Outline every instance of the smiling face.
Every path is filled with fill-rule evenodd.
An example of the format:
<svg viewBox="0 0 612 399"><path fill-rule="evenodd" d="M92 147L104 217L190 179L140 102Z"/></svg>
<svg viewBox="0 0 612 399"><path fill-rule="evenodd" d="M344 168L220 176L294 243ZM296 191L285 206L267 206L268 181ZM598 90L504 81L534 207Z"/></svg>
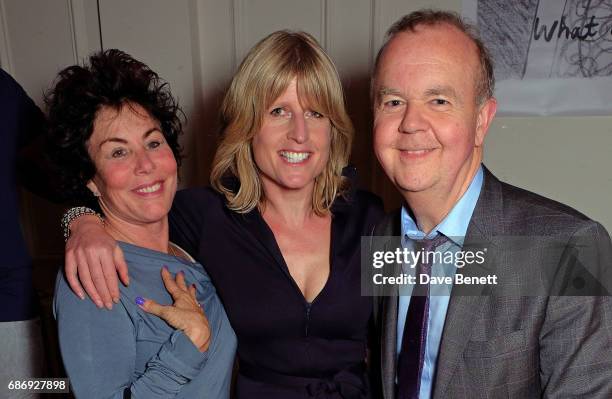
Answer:
<svg viewBox="0 0 612 399"><path fill-rule="evenodd" d="M252 143L253 155L258 168L265 192L273 189L294 190L304 190L311 193L315 182L315 178L321 174L328 162L330 150L331 125L329 119L300 101L298 94L296 79L293 79L285 91L267 108L259 131L254 135Z"/></svg>
<svg viewBox="0 0 612 399"><path fill-rule="evenodd" d="M169 210L177 188L177 164L172 151L165 139L156 120L138 104L125 104L118 111L112 108L104 107L98 111L94 124L93 132L87 144L88 152L96 167L96 174L87 185L94 195L99 194L99 201L106 218L116 223L126 223L139 225L158 222L165 219Z"/></svg>
<svg viewBox="0 0 612 399"><path fill-rule="evenodd" d="M418 26L415 31L398 33L388 44L379 62L374 83L375 102L374 119L374 148L379 161L386 173L407 200L411 193L425 193L433 198L444 198L454 203L468 186L482 159L482 145L490 122L495 112L495 99L488 99L481 105L477 104L476 81L479 69L476 47L467 36L454 27L446 24L431 26Z"/></svg>

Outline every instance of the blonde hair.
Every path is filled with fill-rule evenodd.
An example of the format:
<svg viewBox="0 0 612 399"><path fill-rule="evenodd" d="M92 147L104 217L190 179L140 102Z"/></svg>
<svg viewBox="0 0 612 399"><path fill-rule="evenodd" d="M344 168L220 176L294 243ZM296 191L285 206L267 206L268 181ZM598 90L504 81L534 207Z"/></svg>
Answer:
<svg viewBox="0 0 612 399"><path fill-rule="evenodd" d="M348 183L342 175L342 169L348 164L353 136L353 127L345 109L342 87L336 68L328 56L312 36L303 32L277 31L264 38L251 49L239 67L223 100L221 111L223 134L215 155L211 175L211 186L226 197L230 210L246 214L265 201L261 180L252 153L252 139L261 127L263 117L267 109L286 89L294 78L297 82L298 96L330 120L331 134L329 158L323 172L315 178L312 202L313 211L320 215L327 213L336 197L345 192ZM228 182L227 178L233 176L239 180L240 185L237 191Z"/></svg>

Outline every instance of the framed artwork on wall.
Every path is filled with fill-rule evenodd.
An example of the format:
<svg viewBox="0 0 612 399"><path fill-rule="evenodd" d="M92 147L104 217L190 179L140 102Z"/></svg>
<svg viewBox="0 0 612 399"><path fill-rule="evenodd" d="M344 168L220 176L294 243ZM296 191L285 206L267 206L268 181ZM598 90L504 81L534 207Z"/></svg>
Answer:
<svg viewBox="0 0 612 399"><path fill-rule="evenodd" d="M497 84L496 96L499 100L499 110L502 115L612 115L612 0L523 0L510 2L505 0L463 0L463 15L476 24L494 59Z"/></svg>

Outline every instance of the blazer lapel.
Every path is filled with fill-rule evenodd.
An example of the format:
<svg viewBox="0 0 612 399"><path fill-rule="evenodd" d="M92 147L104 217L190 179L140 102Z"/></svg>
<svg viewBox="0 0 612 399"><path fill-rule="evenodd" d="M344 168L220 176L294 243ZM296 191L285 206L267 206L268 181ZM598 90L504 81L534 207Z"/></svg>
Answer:
<svg viewBox="0 0 612 399"><path fill-rule="evenodd" d="M434 399L441 399L446 397L445 393L456 369L460 358L470 338L474 318L478 315L490 288L486 285L455 285L452 291L443 331L433 392ZM477 251L486 249L485 256L485 262L481 265L471 264L457 271L465 276L485 276L493 273L495 269L496 247L493 241L501 214L502 199L501 194L501 183L483 166L485 172L483 188L468 227L463 247L463 251Z"/></svg>
<svg viewBox="0 0 612 399"><path fill-rule="evenodd" d="M382 377L383 397L390 399L395 398L396 354L397 356L397 322L398 300L398 296L390 296L383 298L382 311L382 318L381 322L382 326L381 347L381 365Z"/></svg>
<svg viewBox="0 0 612 399"><path fill-rule="evenodd" d="M381 291L381 311L379 328L381 329L380 356L381 354L380 362L382 383L383 397L387 399L395 399L395 393L396 359L397 350L396 346L397 338L397 322L398 300L397 292L389 292ZM385 236L389 239L381 246L384 251L394 251L401 243L401 228L400 211L398 210L387 215L374 231L374 235L379 236ZM386 275L397 275L397 266L391 270L384 271Z"/></svg>

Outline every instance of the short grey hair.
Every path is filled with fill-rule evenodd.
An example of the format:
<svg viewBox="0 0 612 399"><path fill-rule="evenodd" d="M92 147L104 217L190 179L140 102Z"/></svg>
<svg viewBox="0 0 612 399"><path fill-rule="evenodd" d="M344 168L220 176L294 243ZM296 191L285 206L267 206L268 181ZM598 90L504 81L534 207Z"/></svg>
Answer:
<svg viewBox="0 0 612 399"><path fill-rule="evenodd" d="M414 32L418 26L433 26L443 24L448 24L458 29L466 35L476 46L480 65L480 72L476 82L477 103L481 104L488 99L493 97L495 82L493 62L489 52L483 42L475 26L467 22L458 14L454 12L448 11L429 9L421 9L404 16L393 24L387 32L383 44L376 55L373 72L373 77L375 79L381 56L388 44L398 33L407 32ZM372 90L372 95L376 94Z"/></svg>

